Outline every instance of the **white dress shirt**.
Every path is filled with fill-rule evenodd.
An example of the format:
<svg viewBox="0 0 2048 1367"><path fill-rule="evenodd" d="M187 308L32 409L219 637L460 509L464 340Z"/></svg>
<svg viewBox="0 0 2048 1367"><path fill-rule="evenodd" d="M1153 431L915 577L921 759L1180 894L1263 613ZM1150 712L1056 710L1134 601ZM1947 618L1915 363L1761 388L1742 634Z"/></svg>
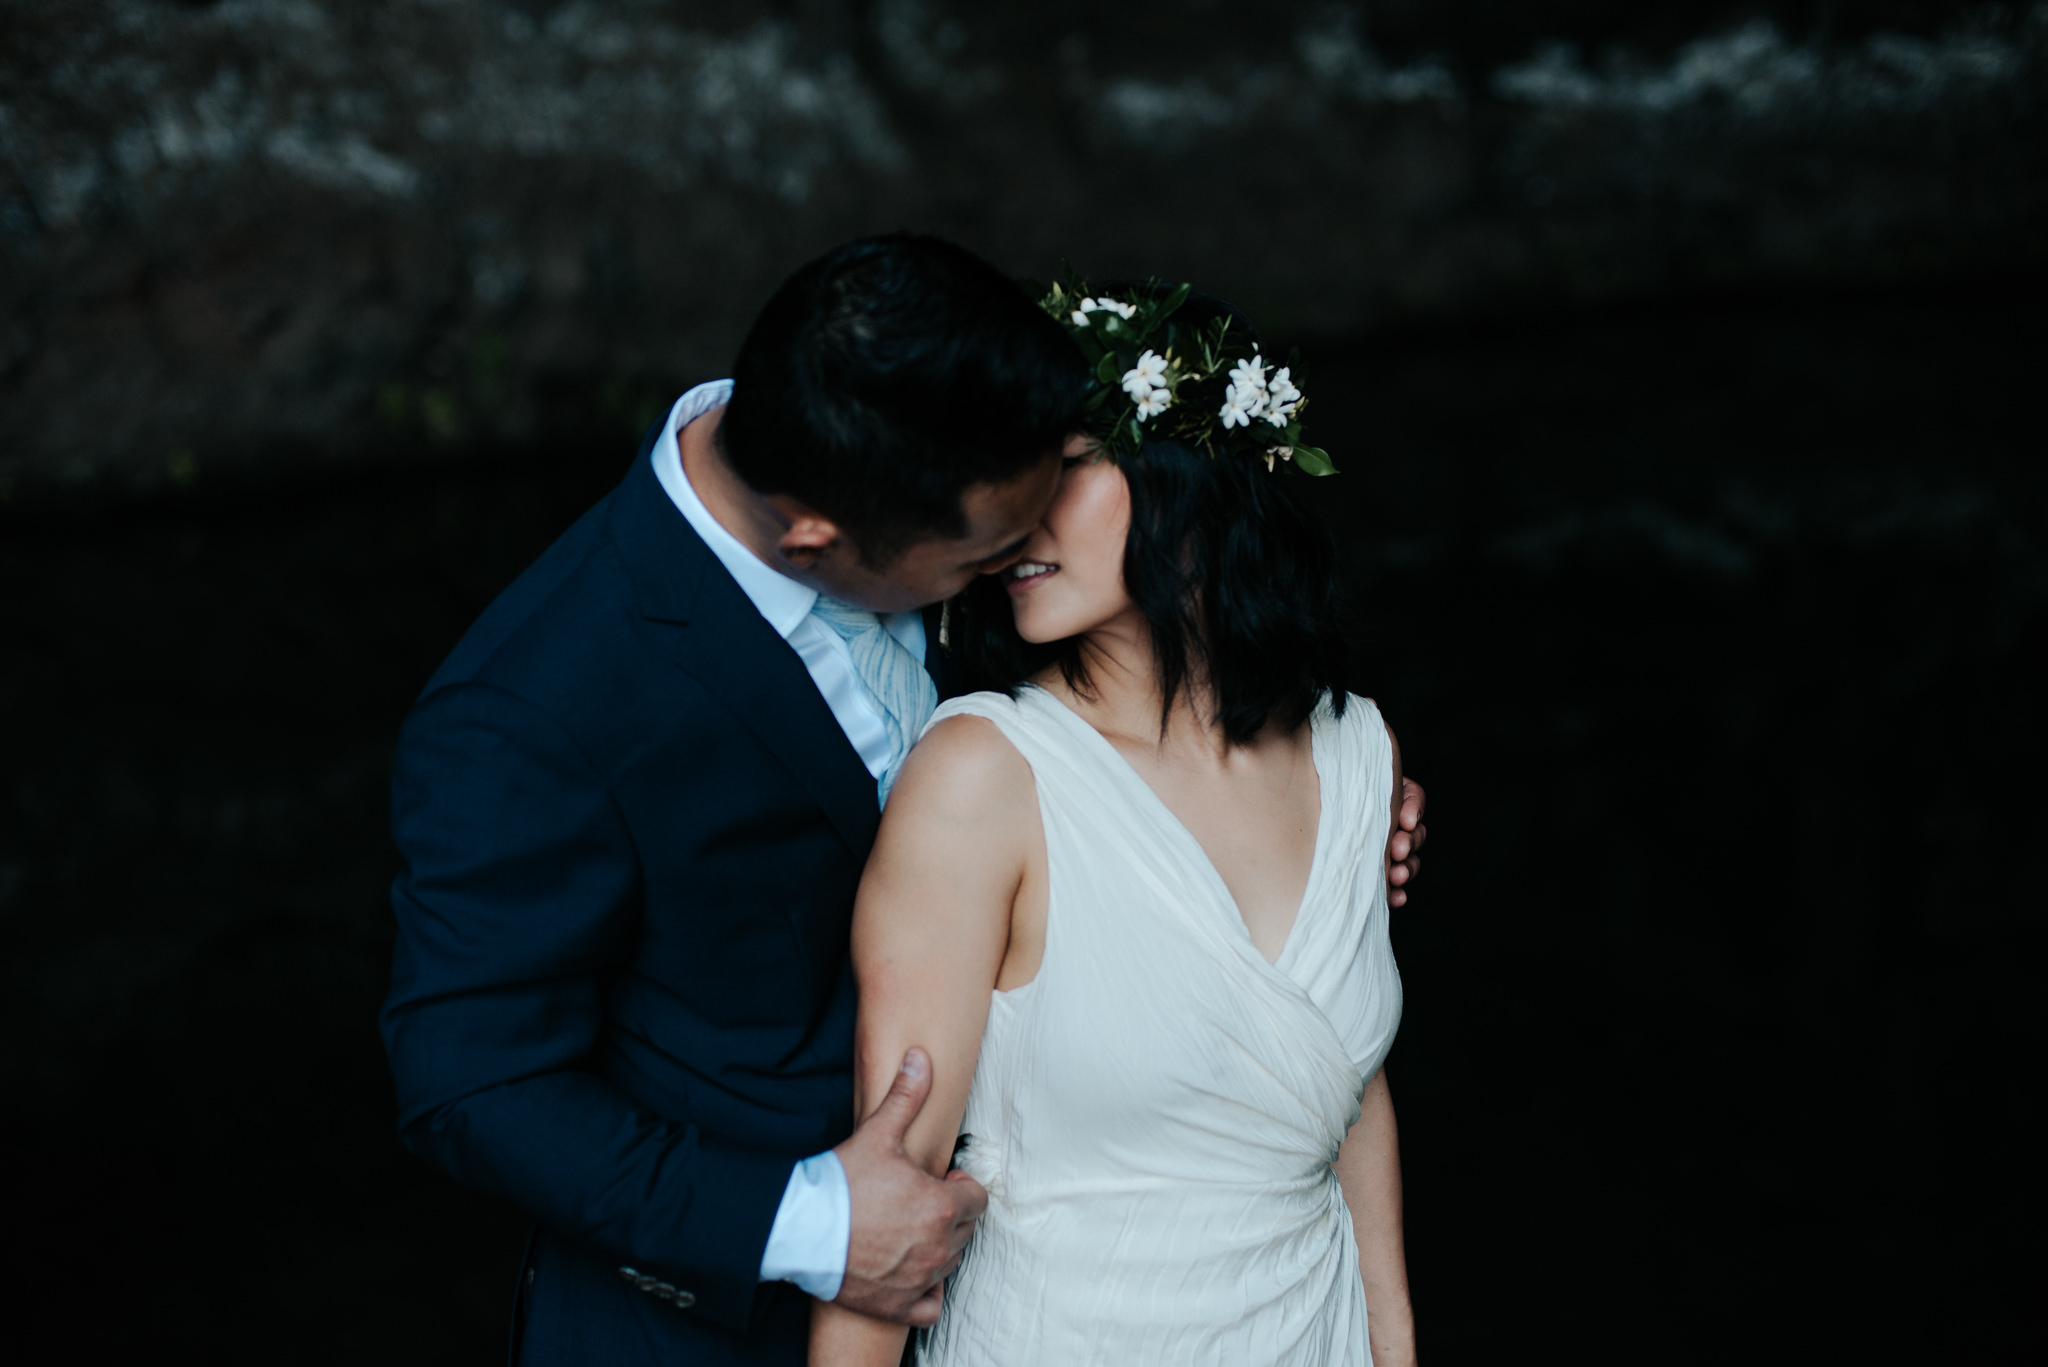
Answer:
<svg viewBox="0 0 2048 1367"><path fill-rule="evenodd" d="M730 379L700 384L678 398L651 453L654 473L674 504L764 618L798 655L857 754L879 780L892 753L886 723L857 675L846 640L810 613L819 594L761 560L715 519L692 488L682 466L677 434L690 422L730 400ZM822 1300L833 1300L842 1284L850 1239L850 1189L837 1155L829 1151L802 1161L793 1169L764 1250L760 1281L787 1280ZM917 611L881 615L882 625L922 662L927 648L923 619Z"/></svg>

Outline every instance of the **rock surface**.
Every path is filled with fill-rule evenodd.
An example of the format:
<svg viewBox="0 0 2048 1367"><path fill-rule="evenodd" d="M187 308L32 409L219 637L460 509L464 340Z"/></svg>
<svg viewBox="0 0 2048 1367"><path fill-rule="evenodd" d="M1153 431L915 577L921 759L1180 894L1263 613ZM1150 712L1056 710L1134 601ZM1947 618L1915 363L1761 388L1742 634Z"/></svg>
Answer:
<svg viewBox="0 0 2048 1367"><path fill-rule="evenodd" d="M1641 6L1267 3L1253 15L1201 0L970 6L957 0L557 3L540 0L15 0L0 23L0 498L15 504L142 493L235 471L280 474L641 424L680 384L721 371L754 308L789 268L841 238L905 225L942 230L1021 272L1157 273L1195 278L1240 302L1281 336L1331 335L1500 308L1762 284L2039 269L2048 189L2048 5L1987 11L1916 5Z"/></svg>

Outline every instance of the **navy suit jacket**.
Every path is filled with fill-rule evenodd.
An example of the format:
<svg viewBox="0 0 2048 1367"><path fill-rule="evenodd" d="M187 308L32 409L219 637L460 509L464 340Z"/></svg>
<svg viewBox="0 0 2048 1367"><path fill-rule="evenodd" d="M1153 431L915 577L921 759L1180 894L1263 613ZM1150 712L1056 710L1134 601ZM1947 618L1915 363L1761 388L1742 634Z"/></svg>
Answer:
<svg viewBox="0 0 2048 1367"><path fill-rule="evenodd" d="M623 484L581 519L485 612L429 683L404 725L395 767L393 831L407 867L392 889L398 929L392 988L382 1018L407 1145L461 1182L515 1203L538 1222L520 1282L521 1361L544 1364L801 1363L809 1303L794 1287L756 1284L763 1249L794 1161L840 1142L851 1130L854 992L847 945L854 892L878 822L876 786L795 654L764 620L674 506L651 471L652 433Z"/></svg>

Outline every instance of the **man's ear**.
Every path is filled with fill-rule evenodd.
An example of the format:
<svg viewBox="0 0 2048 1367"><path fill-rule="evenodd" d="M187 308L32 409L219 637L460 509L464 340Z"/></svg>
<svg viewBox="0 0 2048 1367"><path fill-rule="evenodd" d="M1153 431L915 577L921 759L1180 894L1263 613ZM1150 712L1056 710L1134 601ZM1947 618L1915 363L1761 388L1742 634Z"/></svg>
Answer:
<svg viewBox="0 0 2048 1367"><path fill-rule="evenodd" d="M777 541L777 552L794 568L807 571L815 567L844 536L836 523L815 510L783 495L770 495L768 500L776 510L785 527Z"/></svg>

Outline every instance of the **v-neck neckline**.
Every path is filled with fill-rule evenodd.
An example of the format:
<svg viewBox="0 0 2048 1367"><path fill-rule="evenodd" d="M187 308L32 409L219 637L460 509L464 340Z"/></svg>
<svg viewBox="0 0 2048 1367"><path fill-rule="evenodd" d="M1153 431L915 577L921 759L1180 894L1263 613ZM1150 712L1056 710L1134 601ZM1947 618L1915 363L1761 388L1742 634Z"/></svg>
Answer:
<svg viewBox="0 0 2048 1367"><path fill-rule="evenodd" d="M1311 764L1318 782L1318 816L1311 863L1295 913L1277 955L1269 960L1257 947L1237 899L1201 841L1108 738L1053 692L1033 683L1025 686L1036 690L1094 742L1126 779L1142 792L1168 824L1190 847L1231 913L1239 941L1259 963L1294 981L1284 966L1294 948L1325 863L1331 806L1325 764L1322 708L1319 704L1310 717Z"/></svg>

